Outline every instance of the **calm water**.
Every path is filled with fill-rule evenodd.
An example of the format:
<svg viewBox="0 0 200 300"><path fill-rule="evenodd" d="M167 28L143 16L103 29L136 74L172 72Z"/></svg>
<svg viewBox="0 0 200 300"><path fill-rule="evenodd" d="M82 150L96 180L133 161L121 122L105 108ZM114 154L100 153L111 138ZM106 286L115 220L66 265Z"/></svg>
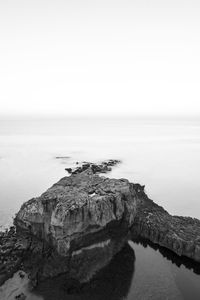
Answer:
<svg viewBox="0 0 200 300"><path fill-rule="evenodd" d="M146 185L146 191L151 198L164 207L172 214L191 216L200 218L200 191L199 187L200 169L200 123L183 121L177 122L146 122L120 119L116 120L90 120L71 119L67 120L32 120L0 121L0 226L4 227L12 222L12 217L22 203L32 197L39 195L54 183L66 174L64 167L73 166L76 161L100 161L104 159L113 158L121 159L123 163L114 169L108 176L118 178L123 177ZM130 242L128 252L135 256L134 265L129 280L129 285L126 284L126 293L119 299L200 299L200 277L181 263L178 266L170 260L164 257L159 251L147 246ZM66 156L66 158L56 159L57 156ZM35 299L32 294L29 299Z"/></svg>

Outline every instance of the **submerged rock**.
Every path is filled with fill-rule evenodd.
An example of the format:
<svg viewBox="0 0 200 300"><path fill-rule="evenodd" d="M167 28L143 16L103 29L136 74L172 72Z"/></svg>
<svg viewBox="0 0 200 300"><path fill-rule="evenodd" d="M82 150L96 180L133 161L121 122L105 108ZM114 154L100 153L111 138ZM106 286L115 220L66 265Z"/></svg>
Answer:
<svg viewBox="0 0 200 300"><path fill-rule="evenodd" d="M57 156L54 158L59 159L70 159L70 156Z"/></svg>
<svg viewBox="0 0 200 300"><path fill-rule="evenodd" d="M112 170L111 166L112 167L122 162L120 160L116 160L110 159L111 160L104 161L99 164L88 162L83 162L81 166L77 167L73 168L75 169L69 168L65 168L66 171L70 174L77 174L82 172L88 169L91 169L94 174L106 173L111 171ZM76 165L80 164L78 163L80 162L76 162Z"/></svg>

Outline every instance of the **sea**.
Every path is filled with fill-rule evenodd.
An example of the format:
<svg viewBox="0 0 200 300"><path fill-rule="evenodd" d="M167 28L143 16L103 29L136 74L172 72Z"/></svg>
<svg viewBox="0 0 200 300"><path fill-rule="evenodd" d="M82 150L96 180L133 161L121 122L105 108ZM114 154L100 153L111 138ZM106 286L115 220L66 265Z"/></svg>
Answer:
<svg viewBox="0 0 200 300"><path fill-rule="evenodd" d="M16 213L24 202L39 195L61 178L68 175L64 168L73 167L84 161L99 162L109 159L118 159L122 162L113 169L107 176L113 178L126 178L133 182L145 185L145 190L149 197L173 215L189 216L200 219L200 119L169 118L107 117L59 117L28 117L24 118L4 117L0 119L0 230L4 230L10 226ZM145 241L134 241L130 240L127 245L127 249L122 250L121 257L114 257L111 265L113 272L118 274L118 281L116 280L116 289L119 289L119 282L123 282L122 278L128 277L126 284L120 288L125 290L113 298L106 293L99 298L96 293L96 299L121 299L125 300L168 299L200 299L200 269L199 265L178 257L169 251L149 244ZM47 286L41 286L38 293L30 292L26 300L73 299L95 299L94 294L92 298L88 295L72 295L64 294L57 296L60 290L57 286L57 281L53 281ZM131 256L132 267L130 272L130 265L124 270L124 274L120 276L120 268L113 268L114 263L124 265L124 258ZM108 265L105 272L111 272Z"/></svg>

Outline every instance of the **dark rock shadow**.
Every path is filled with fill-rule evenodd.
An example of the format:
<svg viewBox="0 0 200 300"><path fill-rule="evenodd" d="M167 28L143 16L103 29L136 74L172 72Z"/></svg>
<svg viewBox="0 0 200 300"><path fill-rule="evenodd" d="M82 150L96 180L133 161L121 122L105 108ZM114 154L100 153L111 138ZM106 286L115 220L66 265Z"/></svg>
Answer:
<svg viewBox="0 0 200 300"><path fill-rule="evenodd" d="M137 244L141 244L142 246L146 248L148 246L155 250L158 250L162 255L164 257L168 260L170 261L178 267L179 267L182 265L186 267L187 269L191 270L196 274L200 275L200 263L196 262L191 259L184 256L179 256L172 251L166 248L153 243L147 239L140 237L132 237L132 241Z"/></svg>
<svg viewBox="0 0 200 300"><path fill-rule="evenodd" d="M44 300L113 300L120 300L125 298L128 294L131 284L134 273L135 258L135 254L133 249L126 243L123 247L118 253L114 255L107 265L97 271L90 281L81 284L76 281L71 279L67 280L67 274L61 275L55 278L46 280L38 285L36 289L33 291L35 295L42 296ZM88 272L87 268L87 264L83 261L85 272L86 277ZM88 264L89 272L91 267L88 260ZM87 256L87 260L89 259Z"/></svg>

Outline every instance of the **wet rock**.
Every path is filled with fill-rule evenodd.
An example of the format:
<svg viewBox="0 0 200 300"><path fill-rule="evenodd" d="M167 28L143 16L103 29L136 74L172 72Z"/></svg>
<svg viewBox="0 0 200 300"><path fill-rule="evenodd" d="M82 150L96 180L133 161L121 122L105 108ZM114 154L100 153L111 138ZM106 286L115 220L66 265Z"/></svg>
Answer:
<svg viewBox="0 0 200 300"><path fill-rule="evenodd" d="M70 159L70 156L57 156L54 158L59 159Z"/></svg>
<svg viewBox="0 0 200 300"><path fill-rule="evenodd" d="M65 169L70 175L72 172L72 168L65 168Z"/></svg>
<svg viewBox="0 0 200 300"><path fill-rule="evenodd" d="M112 167L120 163L122 161L118 160L106 160L108 161L103 161L103 162L99 164L88 162L83 162L81 166L79 167L75 167L74 169L70 168L65 168L66 171L71 174L78 174L88 169L92 169L91 170L94 174L98 174L110 172L112 170L111 166ZM79 163L80 162L76 162L77 166Z"/></svg>

